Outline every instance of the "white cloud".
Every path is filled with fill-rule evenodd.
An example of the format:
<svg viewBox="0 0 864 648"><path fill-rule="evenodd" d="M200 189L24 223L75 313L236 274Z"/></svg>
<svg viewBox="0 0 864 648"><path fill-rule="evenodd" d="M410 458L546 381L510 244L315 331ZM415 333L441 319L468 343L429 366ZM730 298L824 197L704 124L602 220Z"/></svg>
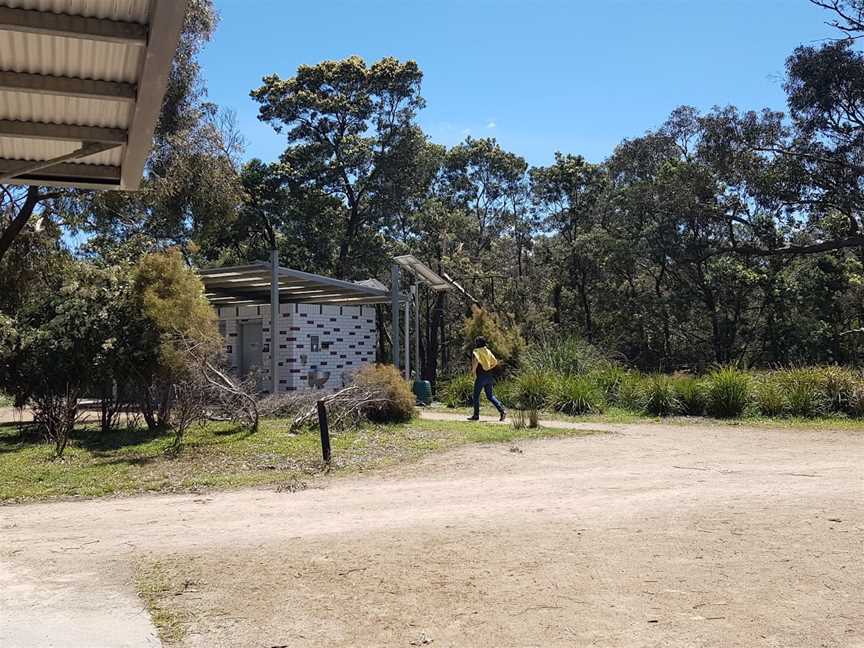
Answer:
<svg viewBox="0 0 864 648"><path fill-rule="evenodd" d="M488 129L492 129L496 128L497 125L495 121L494 120L490 120L487 124L486 126Z"/></svg>

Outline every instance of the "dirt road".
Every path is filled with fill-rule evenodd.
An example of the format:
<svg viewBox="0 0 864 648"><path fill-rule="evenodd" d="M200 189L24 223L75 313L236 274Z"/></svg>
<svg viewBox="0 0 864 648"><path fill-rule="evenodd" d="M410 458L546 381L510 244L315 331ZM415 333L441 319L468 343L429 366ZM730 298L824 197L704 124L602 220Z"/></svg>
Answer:
<svg viewBox="0 0 864 648"><path fill-rule="evenodd" d="M706 646L847 647L864 645L864 433L775 431L725 427L607 426L612 434L461 449L369 477L333 480L301 492L253 491L0 507L0 646L110 647L159 645L131 580L136 565L158 569L173 584L163 601L188 628L182 646L622 646Z"/></svg>

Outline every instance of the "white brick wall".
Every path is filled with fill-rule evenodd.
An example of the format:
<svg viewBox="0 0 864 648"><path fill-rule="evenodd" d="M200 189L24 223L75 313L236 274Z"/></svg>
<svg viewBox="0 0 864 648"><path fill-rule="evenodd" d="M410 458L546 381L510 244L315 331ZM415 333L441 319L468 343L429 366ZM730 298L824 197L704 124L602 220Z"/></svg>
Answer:
<svg viewBox="0 0 864 648"><path fill-rule="evenodd" d="M323 388L330 391L341 388L344 381L361 365L375 360L376 343L375 306L342 306L307 304L282 304L280 308L281 318L276 337L277 341L279 391L306 390L310 388L309 375L322 377L329 374ZM263 390L269 391L271 339L269 306L218 307L220 326L225 336L225 351L232 371L240 371L240 324L245 321L262 321L262 357ZM313 337L318 337L318 347L315 351Z"/></svg>

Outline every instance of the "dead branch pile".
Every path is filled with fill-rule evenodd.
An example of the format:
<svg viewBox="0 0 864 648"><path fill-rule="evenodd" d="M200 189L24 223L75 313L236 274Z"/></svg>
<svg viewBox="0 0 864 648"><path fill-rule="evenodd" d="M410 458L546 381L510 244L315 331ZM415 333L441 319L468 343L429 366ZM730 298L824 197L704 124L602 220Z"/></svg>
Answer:
<svg viewBox="0 0 864 648"><path fill-rule="evenodd" d="M367 386L351 385L337 392L321 398L315 398L311 404L302 410L294 417L289 430L295 432L317 421L317 402L322 401L326 404L329 416L329 424L332 429L342 429L346 427L358 425L367 415L371 408L385 404L390 403L391 399L385 390Z"/></svg>
<svg viewBox="0 0 864 648"><path fill-rule="evenodd" d="M211 406L215 408L221 416L234 422L242 424L254 432L258 430L260 414L256 392L256 381L254 377L243 380L238 380L219 368L213 363L203 359L199 364L199 371L201 377L208 387Z"/></svg>
<svg viewBox="0 0 864 648"><path fill-rule="evenodd" d="M189 359L189 364L193 374L192 381L200 383L201 391L208 403L208 415L212 418L232 421L245 426L254 432L258 430L260 416L257 394L257 377L251 376L244 380L237 379L218 366L220 358L212 352L208 345L190 339L178 333L175 338Z"/></svg>
<svg viewBox="0 0 864 648"><path fill-rule="evenodd" d="M314 406L317 401L321 396L320 392L308 391L295 391L268 395L258 401L258 409L262 417L285 419L293 419L302 412Z"/></svg>

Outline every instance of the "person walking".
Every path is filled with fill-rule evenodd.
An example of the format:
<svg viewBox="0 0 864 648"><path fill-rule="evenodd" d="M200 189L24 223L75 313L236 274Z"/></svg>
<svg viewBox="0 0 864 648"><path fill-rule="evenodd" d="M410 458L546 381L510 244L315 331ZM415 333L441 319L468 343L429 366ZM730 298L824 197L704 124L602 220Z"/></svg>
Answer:
<svg viewBox="0 0 864 648"><path fill-rule="evenodd" d="M495 396L493 392L494 382L494 375L493 371L499 364L497 359L488 347L485 338L477 337L474 341L472 356L472 366L471 371L475 378L473 392L473 414L468 420L475 421L479 420L480 396L483 390L488 399L498 411L500 416L499 420L504 421L506 417L506 411L501 403Z"/></svg>

